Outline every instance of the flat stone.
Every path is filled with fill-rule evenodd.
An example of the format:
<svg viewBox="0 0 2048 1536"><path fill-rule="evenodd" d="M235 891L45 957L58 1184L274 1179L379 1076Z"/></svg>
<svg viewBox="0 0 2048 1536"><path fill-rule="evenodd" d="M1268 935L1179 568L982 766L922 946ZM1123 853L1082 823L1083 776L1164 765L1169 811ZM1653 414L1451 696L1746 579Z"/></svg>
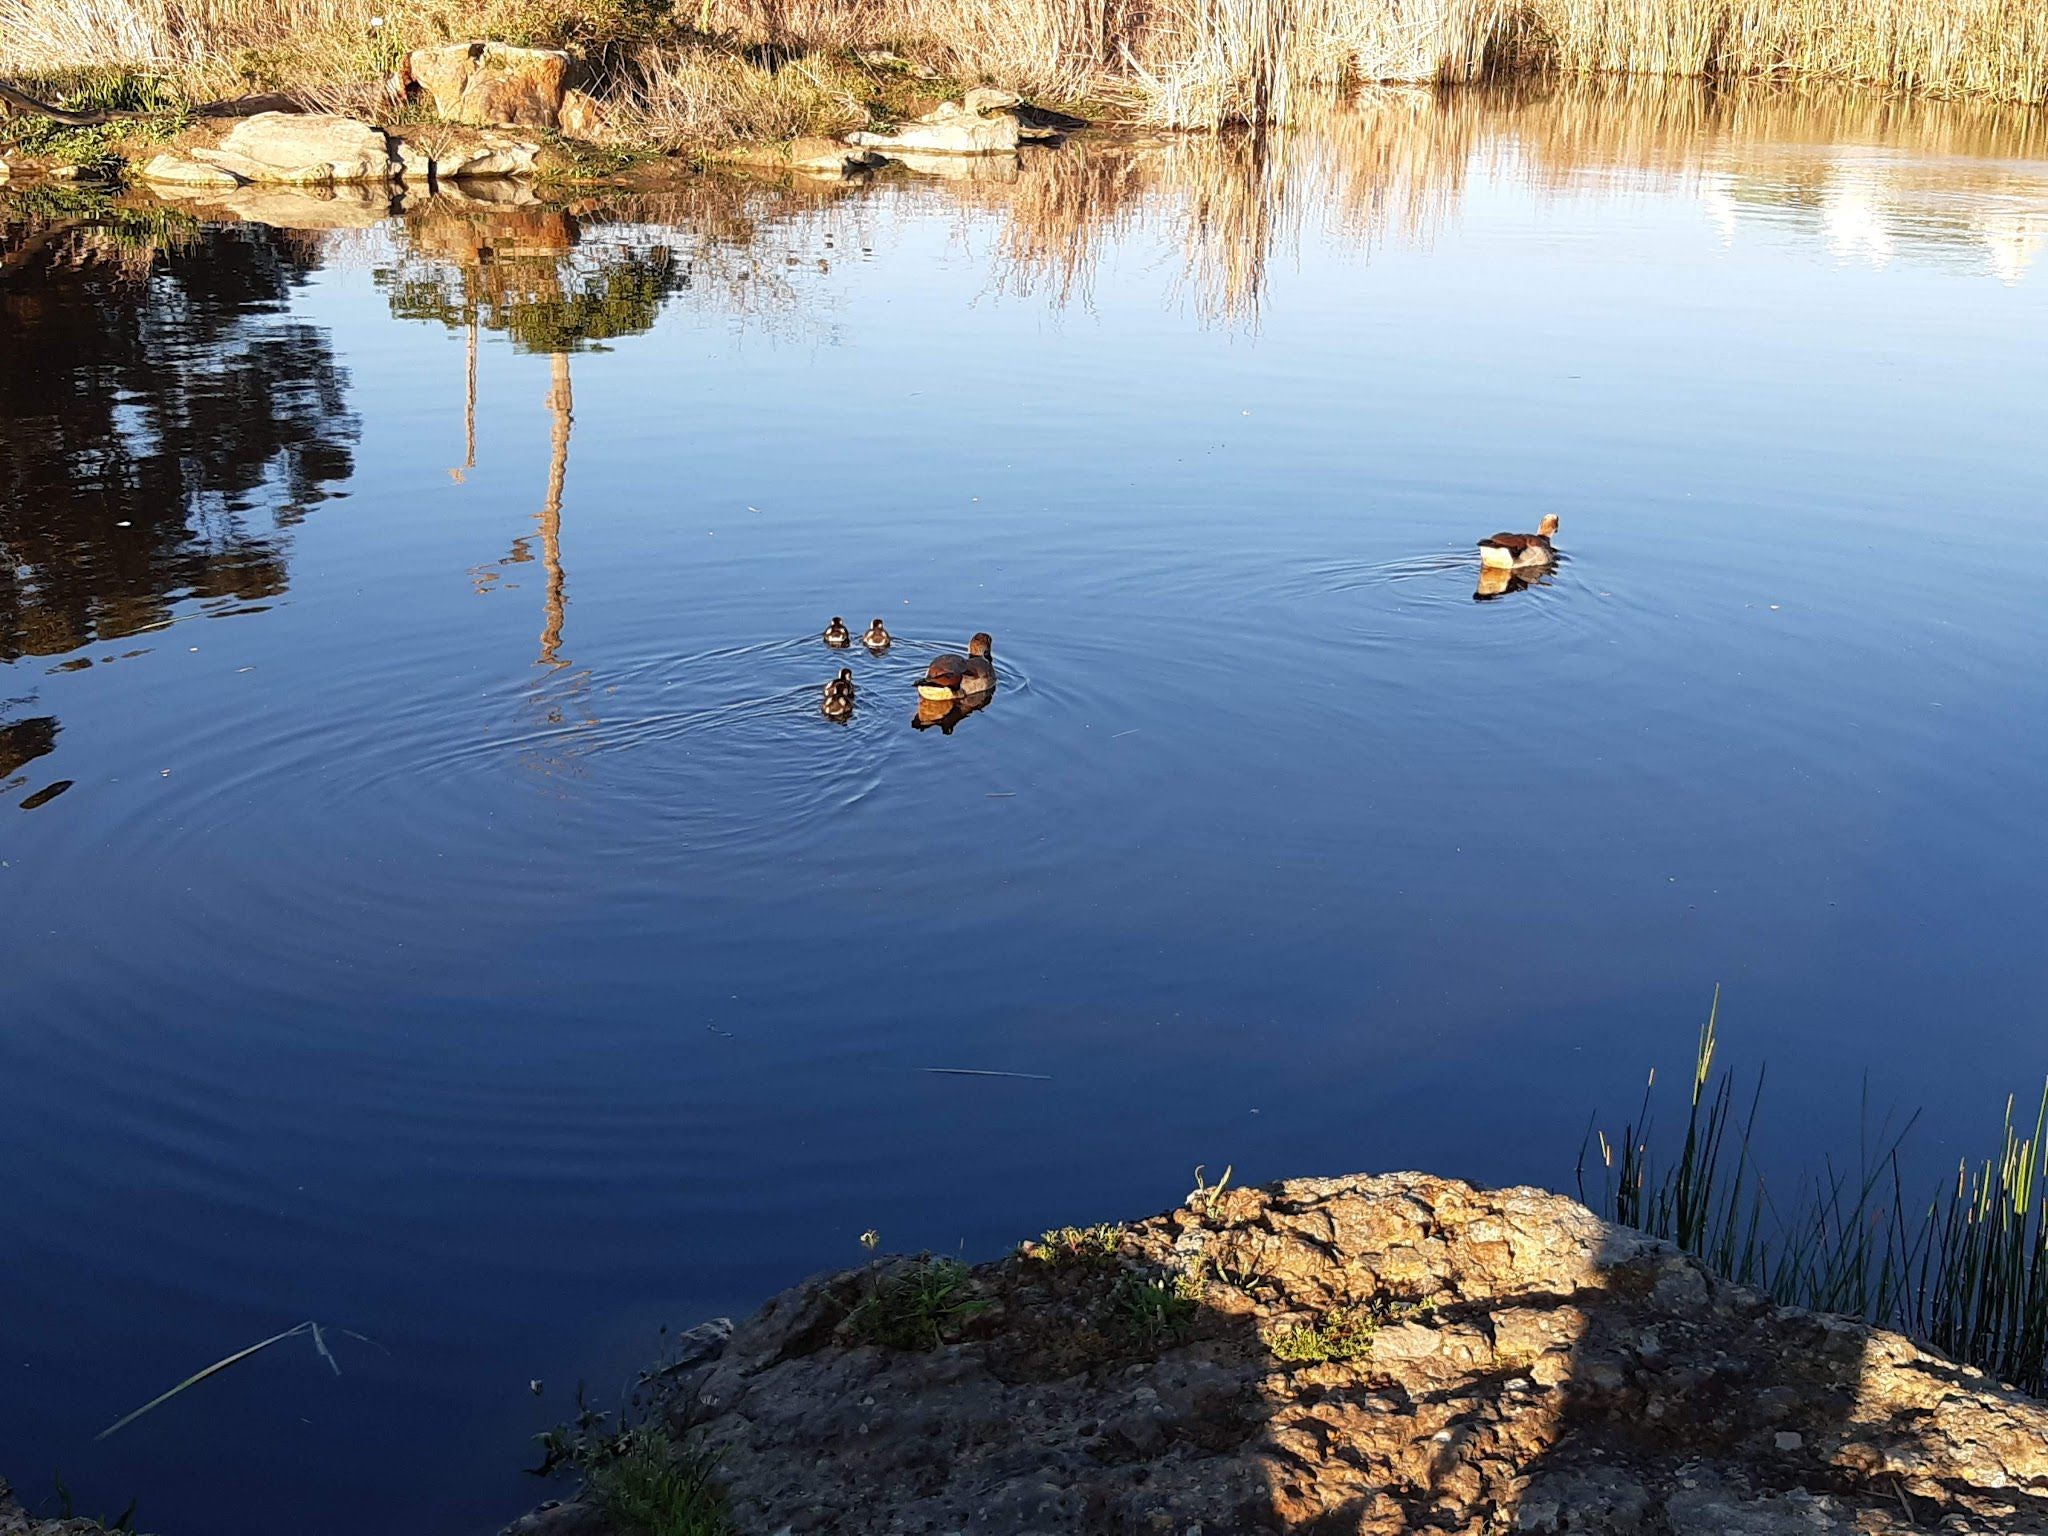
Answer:
<svg viewBox="0 0 2048 1536"><path fill-rule="evenodd" d="M243 184L243 178L224 168L171 151L166 151L154 156L139 172L144 181L168 186L212 188L234 188Z"/></svg>
<svg viewBox="0 0 2048 1536"><path fill-rule="evenodd" d="M1019 127L1015 116L1004 114L982 117L950 104L950 112L945 107L919 121L906 124L890 135L864 132L848 135L850 143L884 152L906 151L925 154L986 155L1013 153L1019 145Z"/></svg>
<svg viewBox="0 0 2048 1536"><path fill-rule="evenodd" d="M334 114L261 113L238 122L213 149L190 149L189 156L229 172L244 181L290 184L325 184L389 181L396 169L386 134L372 125Z"/></svg>

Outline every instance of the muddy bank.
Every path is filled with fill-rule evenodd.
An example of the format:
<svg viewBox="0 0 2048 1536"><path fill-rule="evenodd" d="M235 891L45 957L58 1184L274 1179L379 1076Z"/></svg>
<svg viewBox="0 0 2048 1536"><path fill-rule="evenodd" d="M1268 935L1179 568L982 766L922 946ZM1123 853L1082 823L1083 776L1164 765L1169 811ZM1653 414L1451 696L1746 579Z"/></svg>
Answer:
<svg viewBox="0 0 2048 1536"><path fill-rule="evenodd" d="M1125 1226L1069 1231L974 1269L902 1258L805 1282L732 1330L701 1329L647 1379L645 1413L681 1443L712 1456L736 1531L979 1532L1599 1532L1699 1536L2048 1531L2048 1408L1882 1331L1773 1303L1711 1277L1670 1247L1601 1221L1575 1202L1530 1188L1487 1191L1418 1173L1197 1192L1176 1210ZM517 1534L627 1531L589 1490L511 1526Z"/></svg>

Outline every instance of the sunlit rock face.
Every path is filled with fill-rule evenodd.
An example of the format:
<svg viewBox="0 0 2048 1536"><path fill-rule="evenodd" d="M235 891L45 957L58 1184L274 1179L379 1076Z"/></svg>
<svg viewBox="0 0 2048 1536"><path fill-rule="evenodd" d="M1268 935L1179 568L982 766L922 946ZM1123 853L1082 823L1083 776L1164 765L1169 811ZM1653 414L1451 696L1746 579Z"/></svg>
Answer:
<svg viewBox="0 0 2048 1536"><path fill-rule="evenodd" d="M414 51L406 61L406 77L425 91L439 116L450 122L481 126L497 125L549 129L558 127L571 57L561 50L518 47L495 41L476 41Z"/></svg>
<svg viewBox="0 0 2048 1536"><path fill-rule="evenodd" d="M1553 1194L1403 1173L1195 1191L1178 1209L1126 1226L1056 1234L970 1272L905 1259L818 1278L778 1297L725 1340L701 1333L657 1376L660 1413L715 1454L743 1531L1028 1531L1459 1532L1899 1533L1955 1516L1979 1532L2040 1531L2048 1502L2026 1489L2048 1478L2048 1410L1885 1332L1787 1307L1711 1278L1690 1258ZM937 1280L944 1304L897 1333L896 1297ZM515 1526L524 1533L573 1528L593 1513L573 1505Z"/></svg>

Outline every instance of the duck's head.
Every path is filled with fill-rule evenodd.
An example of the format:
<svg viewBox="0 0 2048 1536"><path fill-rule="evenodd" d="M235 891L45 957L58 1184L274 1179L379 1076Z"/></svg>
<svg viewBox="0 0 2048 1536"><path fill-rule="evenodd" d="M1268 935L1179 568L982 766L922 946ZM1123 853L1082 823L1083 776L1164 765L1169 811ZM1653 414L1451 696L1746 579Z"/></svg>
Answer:
<svg viewBox="0 0 2048 1536"><path fill-rule="evenodd" d="M1553 537L1557 534L1559 526L1559 518L1555 513L1544 515L1540 522L1538 532L1545 537Z"/></svg>
<svg viewBox="0 0 2048 1536"><path fill-rule="evenodd" d="M844 628L843 619L839 616L833 616L827 629L839 630Z"/></svg>
<svg viewBox="0 0 2048 1536"><path fill-rule="evenodd" d="M838 676L837 682L844 687L851 688L853 681L853 675L850 668L842 668Z"/></svg>
<svg viewBox="0 0 2048 1536"><path fill-rule="evenodd" d="M992 637L986 632L978 632L972 636L969 645L969 655L979 657L985 657L992 654Z"/></svg>
<svg viewBox="0 0 2048 1536"><path fill-rule="evenodd" d="M872 621L870 628L870 633L875 634L882 634L886 633L885 627L882 620L878 617Z"/></svg>

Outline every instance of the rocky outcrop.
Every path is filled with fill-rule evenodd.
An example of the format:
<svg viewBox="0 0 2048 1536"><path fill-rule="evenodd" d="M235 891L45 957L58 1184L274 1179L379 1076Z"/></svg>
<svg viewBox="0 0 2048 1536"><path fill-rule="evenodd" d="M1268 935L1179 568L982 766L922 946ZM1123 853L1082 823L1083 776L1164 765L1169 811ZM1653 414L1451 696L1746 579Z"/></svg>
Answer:
<svg viewBox="0 0 2048 1536"><path fill-rule="evenodd" d="M558 128L571 64L570 54L560 50L517 47L500 42L480 40L412 51L401 70L400 85L416 84L429 96L438 115L447 121L477 126L516 126L547 130Z"/></svg>
<svg viewBox="0 0 2048 1536"><path fill-rule="evenodd" d="M41 1520L31 1518L14 1497L6 1481L0 1478L0 1536L105 1536L105 1527L97 1521L82 1519L63 1519Z"/></svg>
<svg viewBox="0 0 2048 1536"><path fill-rule="evenodd" d="M967 1272L904 1259L816 1279L779 1297L724 1339L702 1332L650 1382L652 1411L714 1452L741 1533L1085 1532L1610 1533L1615 1536L1867 1536L1924 1529L2037 1536L2048 1529L2048 1409L1886 1332L1790 1308L1711 1278L1690 1258L1541 1190L1485 1190L1416 1173L1198 1191L1176 1210L1132 1225L1059 1235ZM605 1530L601 1513L572 1501L513 1530Z"/></svg>

